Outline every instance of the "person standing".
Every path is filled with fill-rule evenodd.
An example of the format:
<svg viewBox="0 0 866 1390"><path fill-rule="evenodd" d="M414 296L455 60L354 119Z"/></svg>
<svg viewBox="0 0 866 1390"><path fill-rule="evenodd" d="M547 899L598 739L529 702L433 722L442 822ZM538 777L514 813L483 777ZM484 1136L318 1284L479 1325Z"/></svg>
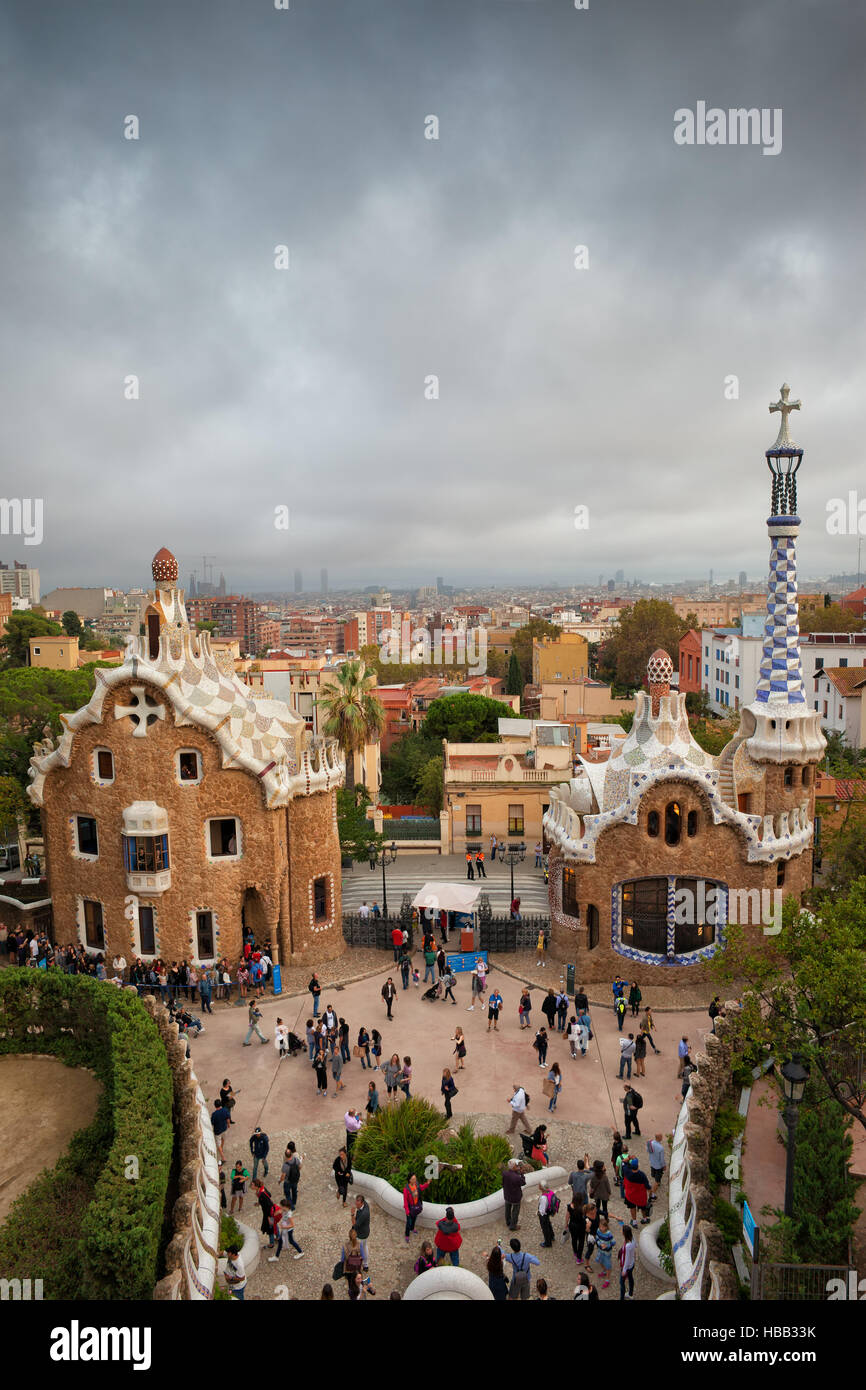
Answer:
<svg viewBox="0 0 866 1390"><path fill-rule="evenodd" d="M452 1266L460 1266L459 1250L463 1240L459 1223L456 1219L453 1207L447 1205L444 1217L436 1222L436 1234L434 1238L434 1245L438 1252L438 1264L444 1263L447 1256L450 1260Z"/></svg>
<svg viewBox="0 0 866 1390"><path fill-rule="evenodd" d="M436 984L436 972L437 954L434 941L431 938L424 950L425 971L423 981L426 984L429 978L431 985Z"/></svg>
<svg viewBox="0 0 866 1390"><path fill-rule="evenodd" d="M203 967L199 983L199 993L201 1002L202 1012L213 1013L211 1002L212 1000L212 984L210 974L206 967Z"/></svg>
<svg viewBox="0 0 866 1390"><path fill-rule="evenodd" d="M495 987L488 999L488 1020L487 1031L490 1032L492 1027L494 1031L498 1031L498 1019L503 1003L502 997L497 987Z"/></svg>
<svg viewBox="0 0 866 1390"><path fill-rule="evenodd" d="M263 1235L267 1235L270 1248L274 1248L275 1238L271 1214L274 1204L272 1196L261 1180L254 1180L253 1185L261 1212L261 1224L260 1229Z"/></svg>
<svg viewBox="0 0 866 1390"><path fill-rule="evenodd" d="M445 986L443 1000L450 997L452 1005L456 1006L457 1002L453 992L453 988L456 981L456 977L452 971L447 968L441 978Z"/></svg>
<svg viewBox="0 0 866 1390"><path fill-rule="evenodd" d="M546 1028L542 1027L536 1033L535 1038L532 1044L537 1053L539 1060L538 1064L542 1069L546 1064L546 1059L549 1039Z"/></svg>
<svg viewBox="0 0 866 1390"><path fill-rule="evenodd" d="M436 1267L436 1255L430 1241L425 1241L422 1245L420 1253L413 1266L415 1274L421 1274Z"/></svg>
<svg viewBox="0 0 866 1390"><path fill-rule="evenodd" d="M511 920L519 922L521 921L520 908L520 900L519 896L515 896L512 900L510 908L510 912Z"/></svg>
<svg viewBox="0 0 866 1390"><path fill-rule="evenodd" d="M664 1175L666 1161L662 1133L656 1133L654 1138L648 1141L646 1147L649 1159L650 1173L653 1183L652 1197L658 1194Z"/></svg>
<svg viewBox="0 0 866 1390"><path fill-rule="evenodd" d="M375 1115L379 1108L379 1096L375 1081L370 1080L368 1087L368 1094L365 1108L369 1116Z"/></svg>
<svg viewBox="0 0 866 1390"><path fill-rule="evenodd" d="M497 847L497 838L495 834L491 834L490 850L491 862L495 862Z"/></svg>
<svg viewBox="0 0 866 1390"><path fill-rule="evenodd" d="M566 1233L570 1236L574 1256L579 1265L582 1260L586 1229L585 1203L580 1195L573 1192L572 1198L567 1207L567 1216Z"/></svg>
<svg viewBox="0 0 866 1390"><path fill-rule="evenodd" d="M230 1112L225 1106L217 1102L210 1118L220 1160L224 1161L225 1157L224 1150L224 1139L230 1120Z"/></svg>
<svg viewBox="0 0 866 1390"><path fill-rule="evenodd" d="M361 1027L358 1034L357 1043L358 1055L361 1061L362 1070L366 1069L371 1066L370 1049L370 1035L365 1027Z"/></svg>
<svg viewBox="0 0 866 1390"><path fill-rule="evenodd" d="M615 1245L615 1239L609 1228L608 1218L601 1218L595 1239L595 1254L603 1275L602 1288L609 1288L612 1256Z"/></svg>
<svg viewBox="0 0 866 1390"><path fill-rule="evenodd" d="M531 996L528 988L524 987L521 993L519 1001L519 1017L521 1029L526 1029L530 1027L531 1015Z"/></svg>
<svg viewBox="0 0 866 1390"><path fill-rule="evenodd" d="M685 1100L691 1085L691 1075L696 1069L688 1053L684 1060L682 1075L681 1098Z"/></svg>
<svg viewBox="0 0 866 1390"><path fill-rule="evenodd" d="M636 1135L640 1136L639 1117L639 1111L642 1105L641 1095L629 1084L624 1087L622 1102L624 1111L625 1129L625 1139L629 1141L633 1130Z"/></svg>
<svg viewBox="0 0 866 1390"><path fill-rule="evenodd" d="M399 965L403 990L407 990L409 986L409 981L411 964L410 957L405 948L401 946L401 954L399 960Z"/></svg>
<svg viewBox="0 0 866 1390"><path fill-rule="evenodd" d="M568 1180L575 1198L579 1197L584 1205L587 1200L587 1188L592 1172L588 1153L584 1153L584 1158L577 1161L576 1169L570 1173Z"/></svg>
<svg viewBox="0 0 866 1390"><path fill-rule="evenodd" d="M349 1040L350 1031L349 1026L344 1018L340 1017L338 1031L340 1054L344 1063L349 1063L351 1059Z"/></svg>
<svg viewBox="0 0 866 1390"><path fill-rule="evenodd" d="M558 1063L554 1062L551 1067L547 1079L554 1087L553 1093L549 1099L549 1112L555 1111L559 1095L562 1088L562 1079L560 1067Z"/></svg>
<svg viewBox="0 0 866 1390"><path fill-rule="evenodd" d="M326 1098L328 1093L328 1069L327 1056L324 1050L320 1048L316 1053L313 1063L313 1068L316 1074L317 1088L317 1097Z"/></svg>
<svg viewBox="0 0 866 1390"><path fill-rule="evenodd" d="M631 1015L637 1018L642 997L642 993L638 984L635 981L630 987L628 997L628 1004L631 1010Z"/></svg>
<svg viewBox="0 0 866 1390"><path fill-rule="evenodd" d="M454 1055L457 1059L455 1070L460 1070L465 1069L466 1045L465 1038L462 1029L458 1027L455 1031L455 1035L452 1039L455 1043Z"/></svg>
<svg viewBox="0 0 866 1390"><path fill-rule="evenodd" d="M634 1040L634 1052L635 1076L645 1076L645 1062L647 1046L647 1035L641 1030Z"/></svg>
<svg viewBox="0 0 866 1390"><path fill-rule="evenodd" d="M623 1242L619 1252L620 1276L620 1300L634 1298L634 1269L636 1253L636 1248L631 1227L624 1225L622 1230Z"/></svg>
<svg viewBox="0 0 866 1390"><path fill-rule="evenodd" d="M344 1116L344 1120L346 1136L346 1152L350 1160L356 1137L362 1126L363 1121L361 1116L354 1108L350 1108Z"/></svg>
<svg viewBox="0 0 866 1390"><path fill-rule="evenodd" d="M301 1170L301 1158L297 1153L295 1143L289 1140L285 1152L281 1172L283 1184L283 1192L285 1204L290 1210L294 1210L297 1205L298 1197L298 1187Z"/></svg>
<svg viewBox="0 0 866 1390"><path fill-rule="evenodd" d="M622 1079L624 1070L627 1069L628 1078L631 1079L632 1067L632 1060L635 1054L635 1043L634 1034L630 1033L626 1038L620 1038L619 1042L620 1050L620 1059L618 1075L619 1079Z"/></svg>
<svg viewBox="0 0 866 1390"><path fill-rule="evenodd" d="M240 1301L244 1300L247 1279L244 1264L237 1245L230 1245L224 1253L226 1258L225 1273L225 1280L232 1298Z"/></svg>
<svg viewBox="0 0 866 1390"><path fill-rule="evenodd" d="M638 1157L634 1156L622 1164L622 1180L623 1200L630 1209L633 1225L637 1220L639 1211L642 1225L648 1224L650 1204L650 1181L639 1167Z"/></svg>
<svg viewBox="0 0 866 1390"><path fill-rule="evenodd" d="M467 849L466 853L467 877L468 880L474 880L474 860L472 852Z"/></svg>
<svg viewBox="0 0 866 1390"><path fill-rule="evenodd" d="M436 963L439 979L441 980L446 971L447 962L445 952L441 945L437 955Z"/></svg>
<svg viewBox="0 0 866 1390"><path fill-rule="evenodd" d="M402 929L399 925L395 925L391 932L392 945L393 951L393 959L395 963L399 962L400 957L402 950Z"/></svg>
<svg viewBox="0 0 866 1390"><path fill-rule="evenodd" d="M238 1158L231 1173L231 1195L230 1214L234 1213L236 1206L240 1213L243 1209L243 1202L246 1189L246 1184L249 1178L249 1172L243 1166L243 1161Z"/></svg>
<svg viewBox="0 0 866 1390"><path fill-rule="evenodd" d="M546 935L542 926L539 930L536 946L537 960L537 967L546 968L545 952L546 950Z"/></svg>
<svg viewBox="0 0 866 1390"><path fill-rule="evenodd" d="M393 1021L392 1010L393 1004L396 997L396 990L392 978L389 976L386 982L382 989L381 993L387 1009L387 1017L389 1021Z"/></svg>
<svg viewBox="0 0 866 1390"><path fill-rule="evenodd" d="M486 879L486 872L484 864L484 857L483 850L479 848L475 856L475 869L478 876Z"/></svg>
<svg viewBox="0 0 866 1390"><path fill-rule="evenodd" d="M626 1004L624 999L621 995L615 999L615 1014L617 1021L618 1031L622 1031L624 1019L626 1014Z"/></svg>
<svg viewBox="0 0 866 1390"><path fill-rule="evenodd" d="M411 1235L414 1231L417 1220L423 1208L423 1202L421 1194L430 1186L429 1182L421 1184L418 1183L417 1175L412 1174L403 1190L403 1202L406 1219L405 1233L405 1244L409 1243Z"/></svg>
<svg viewBox="0 0 866 1390"><path fill-rule="evenodd" d="M342 1200L342 1205L346 1207L348 1188L349 1184L352 1179L351 1162L346 1147L342 1147L332 1165L337 1191L338 1202Z"/></svg>
<svg viewBox="0 0 866 1390"><path fill-rule="evenodd" d="M389 1102L396 1097L399 1083L402 1076L402 1065L398 1054L394 1053L382 1069L387 1089L387 1098Z"/></svg>
<svg viewBox="0 0 866 1390"><path fill-rule="evenodd" d="M451 1072L449 1068L444 1068L440 1085L440 1090L444 1100L444 1106L446 1118L451 1119L452 1115L451 1101L458 1091Z"/></svg>
<svg viewBox="0 0 866 1390"><path fill-rule="evenodd" d="M550 1032L555 1031L557 1006L556 995L554 990L549 988L542 1002L541 1010L547 1020L547 1027Z"/></svg>
<svg viewBox="0 0 866 1390"><path fill-rule="evenodd" d="M268 1163L269 1145L269 1137L260 1127L256 1127L249 1141L250 1152L253 1158L253 1181L257 1178L259 1162L263 1164L264 1177L268 1177L269 1167Z"/></svg>
<svg viewBox="0 0 866 1390"><path fill-rule="evenodd" d="M505 1260L512 1266L512 1278L508 1293L508 1299L525 1301L529 1300L531 1293L531 1270L533 1265L540 1266L540 1260L527 1252L522 1251L520 1241L513 1237L510 1241L510 1253L506 1255Z"/></svg>
<svg viewBox="0 0 866 1390"><path fill-rule="evenodd" d="M308 990L312 996L313 1008L313 1015L314 1019L318 1017L319 1005L321 993L321 986L318 980L317 974L314 972L308 985Z"/></svg>
<svg viewBox="0 0 866 1390"><path fill-rule="evenodd" d="M505 1221L509 1230L514 1231L520 1230L519 1219L522 1193L526 1180L524 1170L518 1159L512 1158L503 1172L503 1189Z"/></svg>
<svg viewBox="0 0 866 1390"><path fill-rule="evenodd" d="M382 1042L381 1035L375 1028L371 1030L371 1049L374 1061L373 1066L373 1071L378 1071L380 1066L380 1060L382 1053Z"/></svg>
<svg viewBox="0 0 866 1390"><path fill-rule="evenodd" d="M267 1040L260 1030L259 1021L262 1017L262 1013L258 1008L254 998L250 1002L248 1012L248 1030L243 1046L250 1046L253 1032L255 1032L261 1043L267 1046Z"/></svg>
<svg viewBox="0 0 866 1390"><path fill-rule="evenodd" d="M538 1217L543 1237L542 1248L552 1248L555 1242L555 1237L551 1218L559 1210L559 1200L550 1189L543 1189L540 1193L537 1210Z"/></svg>
<svg viewBox="0 0 866 1390"><path fill-rule="evenodd" d="M275 1253L267 1258L269 1262L278 1262L284 1244L290 1244L296 1252L294 1256L295 1261L302 1258L305 1253L296 1240L294 1234L294 1218L290 1209L275 1207L274 1211L279 1213L276 1222L276 1246Z"/></svg>
<svg viewBox="0 0 866 1390"><path fill-rule="evenodd" d="M516 1130L518 1123L522 1124L527 1133L532 1133L532 1128L527 1120L526 1113L528 1102L528 1098L524 1089L517 1083L513 1083L513 1094L509 1101L512 1113L510 1125L507 1133L512 1133Z"/></svg>
<svg viewBox="0 0 866 1390"><path fill-rule="evenodd" d="M564 1033L566 1029L567 1023L569 1003L569 997L567 992L564 988L560 988L555 1001L556 1005L557 1027L559 1033Z"/></svg>
<svg viewBox="0 0 866 1390"><path fill-rule="evenodd" d="M371 1222L371 1213L370 1208L363 1195L358 1194L355 1199L355 1203L352 1213L352 1228L357 1236L359 1242L363 1263L363 1271L368 1273L369 1265L369 1242Z"/></svg>
<svg viewBox="0 0 866 1390"><path fill-rule="evenodd" d="M411 1099L411 1093L410 1088L413 1068L412 1067L411 1056L405 1055L403 1059L402 1075L399 1084L406 1100Z"/></svg>
<svg viewBox="0 0 866 1390"><path fill-rule="evenodd" d="M542 846L541 842L537 842L535 846L535 867L542 867Z"/></svg>
<svg viewBox="0 0 866 1390"><path fill-rule="evenodd" d="M508 1283L505 1275L501 1245L497 1242L491 1251L487 1261L488 1285L495 1301L506 1301L508 1292Z"/></svg>
<svg viewBox="0 0 866 1390"><path fill-rule="evenodd" d="M678 1056L678 1063L677 1078L682 1076L685 1063L689 1056L689 1048L688 1037L682 1036L677 1048Z"/></svg>
<svg viewBox="0 0 866 1390"><path fill-rule="evenodd" d="M343 1058L340 1049L333 1051L330 1061L331 1071L335 1087L334 1098L340 1090L344 1089L344 1084L341 1079L343 1066Z"/></svg>
<svg viewBox="0 0 866 1390"><path fill-rule="evenodd" d="M610 1182L603 1161L596 1160L593 1165L593 1172L588 1185L588 1190L591 1203L595 1206L600 1214L606 1217L608 1213L608 1203L612 1194Z"/></svg>

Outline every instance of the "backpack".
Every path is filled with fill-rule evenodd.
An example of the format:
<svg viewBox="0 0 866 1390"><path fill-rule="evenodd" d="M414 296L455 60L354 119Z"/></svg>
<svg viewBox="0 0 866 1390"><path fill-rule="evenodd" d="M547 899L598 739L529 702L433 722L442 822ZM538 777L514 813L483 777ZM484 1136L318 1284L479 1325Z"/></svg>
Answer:
<svg viewBox="0 0 866 1390"><path fill-rule="evenodd" d="M632 1089L631 1093L633 1106L634 1110L640 1110L643 1105L643 1098L639 1093Z"/></svg>
<svg viewBox="0 0 866 1390"><path fill-rule="evenodd" d="M525 1103L526 1108L528 1108L531 1102L531 1098L528 1092L524 1091Z"/></svg>
<svg viewBox="0 0 866 1390"><path fill-rule="evenodd" d="M561 1205L560 1200L557 1195L550 1190L547 1194L547 1216L554 1216L559 1212Z"/></svg>

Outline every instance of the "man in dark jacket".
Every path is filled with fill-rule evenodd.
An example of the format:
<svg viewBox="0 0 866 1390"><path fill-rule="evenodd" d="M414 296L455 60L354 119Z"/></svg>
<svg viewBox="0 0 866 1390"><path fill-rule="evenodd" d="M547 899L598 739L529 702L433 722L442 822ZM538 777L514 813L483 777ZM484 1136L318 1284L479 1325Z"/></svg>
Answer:
<svg viewBox="0 0 866 1390"><path fill-rule="evenodd" d="M355 1199L355 1203L352 1213L352 1227L357 1234L360 1245L364 1271L368 1272L369 1262L368 1244L370 1232L371 1214L369 1205L360 1193Z"/></svg>
<svg viewBox="0 0 866 1390"><path fill-rule="evenodd" d="M269 1247L273 1248L275 1241L275 1237L271 1215L274 1205L273 1197L260 1180L254 1180L253 1185L256 1192L256 1197L262 1213L261 1232L268 1236Z"/></svg>
<svg viewBox="0 0 866 1390"><path fill-rule="evenodd" d="M392 1021L392 1007L397 992L391 977L389 977L382 989L381 993L386 1005L388 1019Z"/></svg>
<svg viewBox="0 0 866 1390"><path fill-rule="evenodd" d="M511 1159L503 1172L503 1192L505 1204L505 1218L508 1229L515 1231L519 1229L519 1217L522 1198L522 1190L525 1185L525 1175L521 1165L517 1159Z"/></svg>
<svg viewBox="0 0 866 1390"><path fill-rule="evenodd" d="M262 1131L260 1127L256 1127L249 1141L250 1152L253 1158L253 1179L257 1179L258 1163L263 1162L264 1174L266 1178L269 1170L268 1160L269 1146L269 1136Z"/></svg>
<svg viewBox="0 0 866 1390"><path fill-rule="evenodd" d="M556 1021L556 996L554 991L550 989L545 996L541 1005L541 1009L548 1021L548 1027L550 1032L555 1031Z"/></svg>
<svg viewBox="0 0 866 1390"><path fill-rule="evenodd" d="M624 1110L625 1126L625 1140L629 1139L633 1130L636 1135L640 1136L638 1094L631 1085L625 1085L622 1101Z"/></svg>
<svg viewBox="0 0 866 1390"><path fill-rule="evenodd" d="M575 1011L578 1015L582 1011L588 1011L589 1006L587 996L582 986L580 986L574 997L574 1005Z"/></svg>

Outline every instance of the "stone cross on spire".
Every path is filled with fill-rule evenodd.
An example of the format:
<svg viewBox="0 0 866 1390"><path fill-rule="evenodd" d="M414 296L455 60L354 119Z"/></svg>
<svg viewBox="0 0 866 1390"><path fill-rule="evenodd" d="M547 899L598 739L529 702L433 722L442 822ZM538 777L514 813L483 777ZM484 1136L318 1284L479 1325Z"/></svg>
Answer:
<svg viewBox="0 0 866 1390"><path fill-rule="evenodd" d="M790 386L786 383L780 388L780 400L769 405L769 413L780 412L781 416L781 422L778 436L773 446L774 449L792 449L797 447L788 435L788 417L791 411L801 409L801 404L799 400L789 402Z"/></svg>

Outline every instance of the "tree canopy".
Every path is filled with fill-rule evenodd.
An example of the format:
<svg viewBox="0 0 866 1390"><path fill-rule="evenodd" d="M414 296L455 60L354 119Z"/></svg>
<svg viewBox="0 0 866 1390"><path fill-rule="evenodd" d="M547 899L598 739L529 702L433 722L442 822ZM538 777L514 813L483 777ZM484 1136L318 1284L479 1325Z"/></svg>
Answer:
<svg viewBox="0 0 866 1390"><path fill-rule="evenodd" d="M689 628L688 620L679 618L671 604L657 599L640 599L630 608L623 610L616 632L601 645L599 656L599 675L601 679L613 682L616 686L630 690L640 687L644 682L648 659L657 648L667 651L676 670L678 666L679 640Z"/></svg>
<svg viewBox="0 0 866 1390"><path fill-rule="evenodd" d="M843 632L858 632L863 630L863 622L853 611L844 608L838 603L832 603L824 608L815 607L801 608L799 614L799 628L801 633Z"/></svg>
<svg viewBox="0 0 866 1390"><path fill-rule="evenodd" d="M514 718L514 710L509 705L472 692L440 697L432 703L422 726L426 738L446 739L450 742L467 742L490 741L498 738L498 718Z"/></svg>
<svg viewBox="0 0 866 1390"><path fill-rule="evenodd" d="M6 667L26 667L29 662L29 638L53 635L60 635L63 630L60 625L31 611L13 612L7 620L6 631L0 637L0 650Z"/></svg>
<svg viewBox="0 0 866 1390"><path fill-rule="evenodd" d="M372 820L367 818L366 811L370 803L369 794L363 784L350 788L339 788L336 793L337 805L337 823L341 854L358 862L368 860L371 852L378 852L384 843L384 837L376 833Z"/></svg>

